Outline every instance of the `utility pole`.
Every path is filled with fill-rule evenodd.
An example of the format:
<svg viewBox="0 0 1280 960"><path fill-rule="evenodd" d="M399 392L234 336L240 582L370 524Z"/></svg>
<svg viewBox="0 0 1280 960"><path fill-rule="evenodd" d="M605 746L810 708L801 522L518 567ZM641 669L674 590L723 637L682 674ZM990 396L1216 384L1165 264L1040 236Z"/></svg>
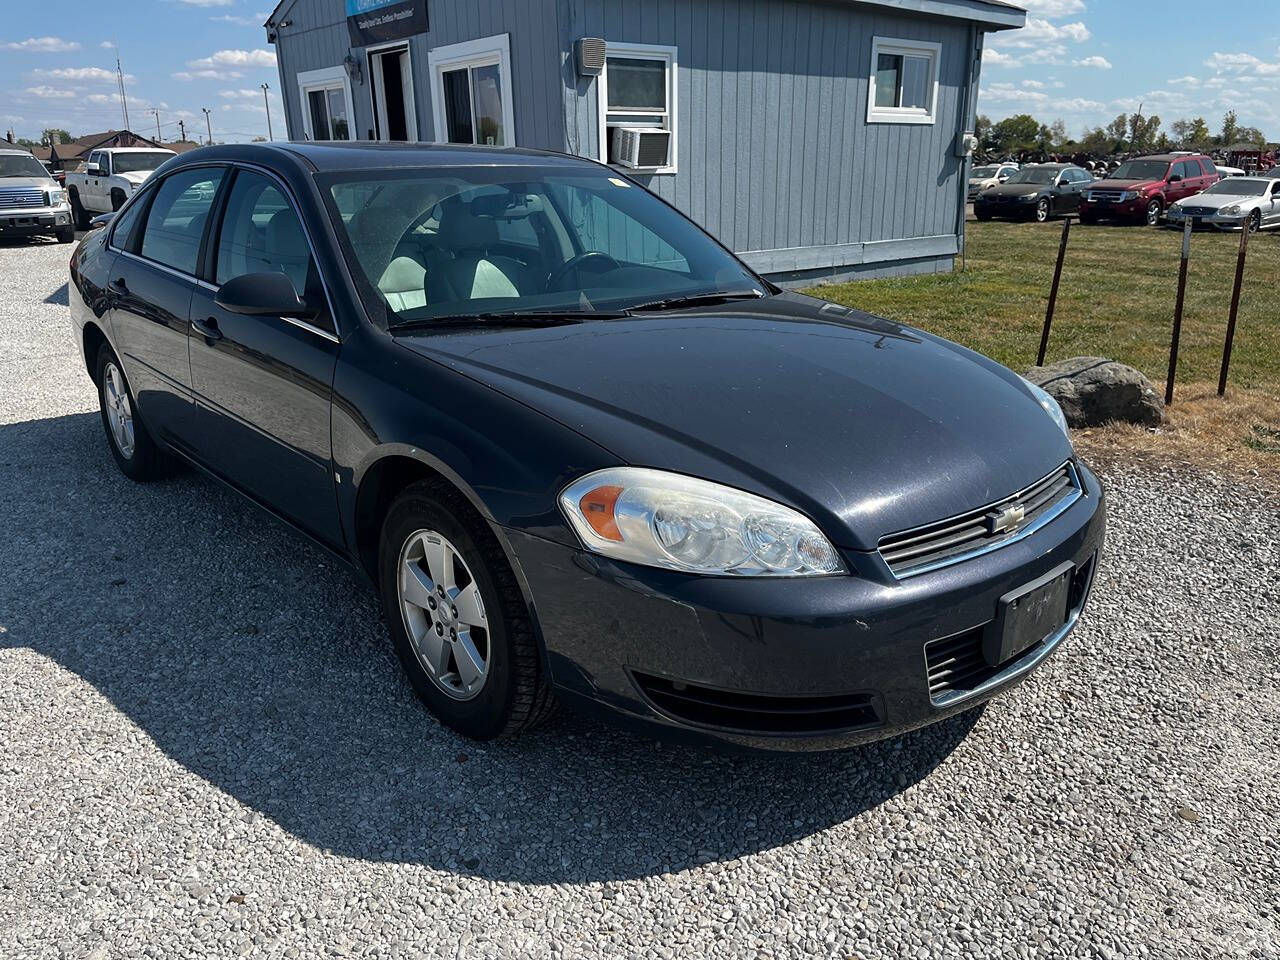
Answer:
<svg viewBox="0 0 1280 960"><path fill-rule="evenodd" d="M211 111L209 108L201 108L204 114L206 119L208 138L208 145L212 145L212 140L211 123L210 119Z"/></svg>
<svg viewBox="0 0 1280 960"><path fill-rule="evenodd" d="M117 75L118 87L125 130L131 130L130 125L127 107L127 99L118 47L116 43Z"/></svg>
<svg viewBox="0 0 1280 960"><path fill-rule="evenodd" d="M186 142L185 122L182 118L178 122L180 133L180 142Z"/></svg>
<svg viewBox="0 0 1280 960"><path fill-rule="evenodd" d="M270 111L268 97L268 84L264 82L261 86L263 93L268 129L268 140L273 141L273 136Z"/></svg>
<svg viewBox="0 0 1280 960"><path fill-rule="evenodd" d="M156 143L158 144L162 142L160 118L160 113L158 108L150 108L149 112L150 112L154 115L156 122L156 128L157 134Z"/></svg>

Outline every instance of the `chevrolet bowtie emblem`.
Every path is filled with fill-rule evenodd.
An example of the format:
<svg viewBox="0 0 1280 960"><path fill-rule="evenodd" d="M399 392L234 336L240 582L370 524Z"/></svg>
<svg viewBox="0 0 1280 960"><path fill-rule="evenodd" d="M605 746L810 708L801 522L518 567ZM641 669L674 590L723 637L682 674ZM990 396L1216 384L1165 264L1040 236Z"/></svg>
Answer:
<svg viewBox="0 0 1280 960"><path fill-rule="evenodd" d="M1013 504L987 515L988 530L992 534L1011 533L1017 529L1025 517L1025 510L1021 505Z"/></svg>

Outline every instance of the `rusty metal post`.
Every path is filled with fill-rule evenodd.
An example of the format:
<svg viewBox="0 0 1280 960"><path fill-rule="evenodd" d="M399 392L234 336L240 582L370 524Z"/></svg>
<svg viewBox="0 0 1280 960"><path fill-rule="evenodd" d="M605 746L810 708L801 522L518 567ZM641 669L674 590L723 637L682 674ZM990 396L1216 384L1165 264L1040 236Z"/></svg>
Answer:
<svg viewBox="0 0 1280 960"><path fill-rule="evenodd" d="M1242 231L1225 343L1218 388L1218 396L1223 397L1225 393L1236 325L1250 233L1247 220L1242 226Z"/></svg>
<svg viewBox="0 0 1280 960"><path fill-rule="evenodd" d="M1185 292L1190 254L1192 230L1192 222L1189 217L1185 224L1182 245L1178 287L1171 343L1168 376L1166 385L1165 400L1166 406L1171 405L1173 400L1175 376L1185 298Z"/></svg>
<svg viewBox="0 0 1280 960"><path fill-rule="evenodd" d="M1051 326L1055 310L1063 265L1067 248L1071 223L1071 219L1068 215L1064 220L1059 250L1037 357L1036 366L1044 366Z"/></svg>

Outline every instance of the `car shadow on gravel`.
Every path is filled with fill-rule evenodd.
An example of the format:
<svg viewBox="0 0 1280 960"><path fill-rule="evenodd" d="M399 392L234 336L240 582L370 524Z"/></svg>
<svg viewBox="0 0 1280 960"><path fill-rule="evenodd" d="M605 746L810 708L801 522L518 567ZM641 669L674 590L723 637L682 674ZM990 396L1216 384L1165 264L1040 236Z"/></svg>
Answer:
<svg viewBox="0 0 1280 960"><path fill-rule="evenodd" d="M9 535L8 564L0 586L0 646L30 648L82 677L172 759L240 803L228 816L265 817L307 843L345 857L411 863L497 880L541 883L605 881L647 876L772 849L855 818L930 774L963 741L979 715L975 711L901 738L851 751L824 755L729 755L658 743L571 715L513 743L475 746L441 727L415 700L389 647L373 591L348 568L295 537L231 492L191 472L145 487L120 477L105 446L96 412L0 426L0 522Z"/></svg>

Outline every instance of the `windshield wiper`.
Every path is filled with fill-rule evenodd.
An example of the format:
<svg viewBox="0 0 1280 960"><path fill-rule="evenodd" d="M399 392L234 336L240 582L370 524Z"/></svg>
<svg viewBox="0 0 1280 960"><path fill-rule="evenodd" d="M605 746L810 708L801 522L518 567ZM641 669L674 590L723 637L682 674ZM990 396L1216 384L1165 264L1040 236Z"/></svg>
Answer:
<svg viewBox="0 0 1280 960"><path fill-rule="evenodd" d="M519 313L499 312L483 312L442 316L400 321L389 325L388 329L393 331L455 326L483 326L488 325L522 327L539 327L584 322L589 320L618 318L628 315L623 311L585 311L569 310L563 311L524 312Z"/></svg>
<svg viewBox="0 0 1280 960"><path fill-rule="evenodd" d="M707 305L715 305L740 300L762 298L766 295L757 290L747 290L743 291L730 291L684 296L672 297L641 304L627 308L627 313L646 312Z"/></svg>

